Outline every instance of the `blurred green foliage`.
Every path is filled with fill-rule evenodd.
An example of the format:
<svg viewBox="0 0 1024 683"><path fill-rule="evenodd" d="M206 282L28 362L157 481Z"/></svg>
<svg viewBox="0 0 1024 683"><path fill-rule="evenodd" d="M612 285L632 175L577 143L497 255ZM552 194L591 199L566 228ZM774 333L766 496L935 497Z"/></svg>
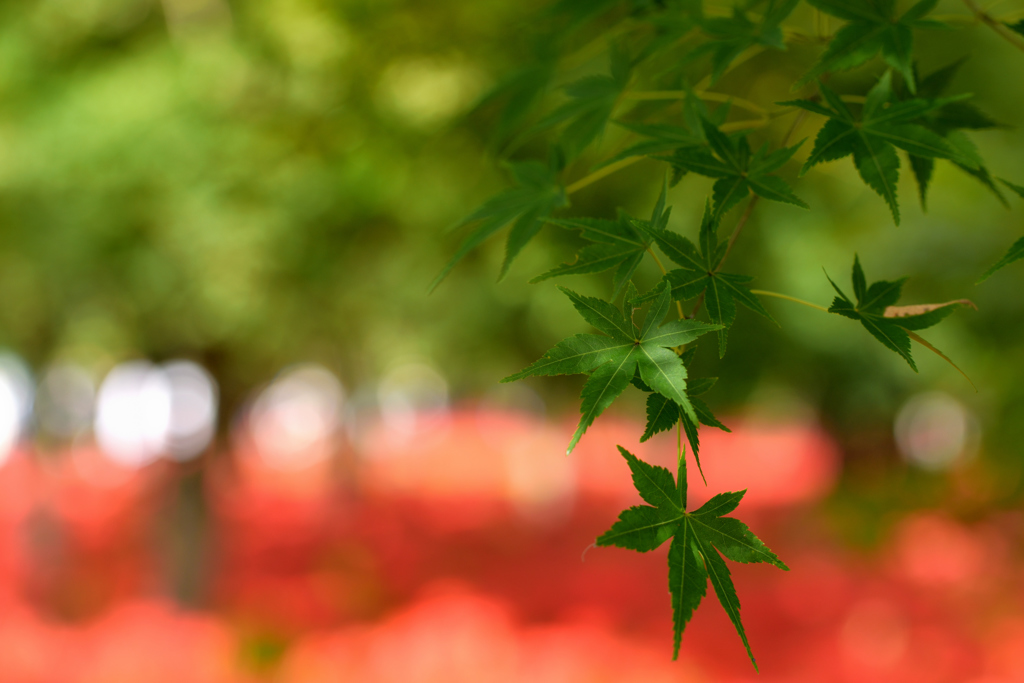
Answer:
<svg viewBox="0 0 1024 683"><path fill-rule="evenodd" d="M506 184L489 134L503 126L494 107L472 103L545 46L532 40L537 3L277 0L43 0L3 3L0 19L0 341L39 366L56 359L75 360L99 373L128 357L191 357L206 364L221 382L227 419L252 388L288 363L314 359L336 370L349 388L366 387L402 358L424 359L444 371L456 397L492 392L498 379L540 355L555 340L582 330L555 287L525 281L569 259L580 242L572 233L549 227L522 254L502 283L495 282L504 254L497 241L471 254L430 297L426 289L463 237L442 232ZM1019 486L1024 410L1024 268L1010 266L981 285L972 284L1024 231L1024 205L1014 196L1008 211L980 184L947 164L937 166L924 214L907 167L900 177L903 219L899 228L848 162L833 162L793 185L813 210L766 203L760 205L731 259L761 287L827 305L832 294L821 268L842 278L857 251L876 280L911 274L903 301L913 303L972 298L980 310L956 315L928 337L971 375L979 394L939 358L919 353L920 374L842 319L779 301L767 302L781 329L743 310L733 331L729 362L719 365L713 347L700 346L701 375L722 375L708 401L715 409L810 404L842 439L855 473L892 453L892 416L907 394L938 387L967 403L981 419L986 457L1005 464L999 490L1007 497ZM1022 54L980 25L972 26L962 4L948 0L936 12L963 18L965 30L922 32L916 37L922 74L969 55L951 90L974 92L973 103L1005 127L971 134L993 174L1024 183ZM562 215L648 215L658 189L663 166L647 160L578 193ZM764 54L727 73L714 89L765 102L799 78L821 47L809 44ZM711 182L689 176L671 191L672 229L694 234ZM605 45L589 51L585 29L567 39L579 42L573 76L605 69ZM534 381L553 406L568 405L579 389L572 379ZM610 295L600 277L574 276L566 284L587 294ZM869 85L882 67L837 76ZM651 284L659 275L644 263L637 282Z"/></svg>

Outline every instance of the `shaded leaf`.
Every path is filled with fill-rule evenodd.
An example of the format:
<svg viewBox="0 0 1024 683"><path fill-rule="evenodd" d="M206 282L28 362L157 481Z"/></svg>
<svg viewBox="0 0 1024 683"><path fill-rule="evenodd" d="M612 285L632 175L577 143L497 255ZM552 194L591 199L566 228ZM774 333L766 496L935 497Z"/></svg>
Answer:
<svg viewBox="0 0 1024 683"><path fill-rule="evenodd" d="M849 22L838 30L817 63L796 85L796 88L827 72L841 71L861 65L880 53L887 64L900 72L912 93L916 90L912 60L913 46L912 28L933 28L942 24L924 19L934 9L937 0L921 0L900 16L896 15L894 2L890 0L807 0L811 5L828 14Z"/></svg>
<svg viewBox="0 0 1024 683"><path fill-rule="evenodd" d="M857 304L853 303L830 277L829 282L838 294L828 311L859 321L878 341L904 358L915 372L918 370L911 354L911 338L917 338L915 330L925 329L938 323L961 305L975 306L972 302L964 299L938 304L924 304L899 306L895 305L900 297L905 278L893 281L877 281L868 286L858 259L855 255L852 277Z"/></svg>
<svg viewBox="0 0 1024 683"><path fill-rule="evenodd" d="M509 168L518 185L495 196L456 224L453 229L471 225L477 225L460 246L454 255L430 285L430 290L435 289L461 259L499 230L510 223L514 223L506 245L506 256L500 274L505 275L509 266L522 248L536 233L554 210L568 205L568 199L552 168L535 161L509 163Z"/></svg>

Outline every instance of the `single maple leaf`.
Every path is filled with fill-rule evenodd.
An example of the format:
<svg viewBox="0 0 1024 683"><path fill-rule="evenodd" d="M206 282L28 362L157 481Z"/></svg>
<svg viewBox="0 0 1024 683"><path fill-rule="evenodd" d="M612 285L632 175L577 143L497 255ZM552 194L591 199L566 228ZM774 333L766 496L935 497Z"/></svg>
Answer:
<svg viewBox="0 0 1024 683"><path fill-rule="evenodd" d="M817 64L796 84L796 88L825 73L849 69L861 65L880 52L886 63L902 75L912 92L916 91L913 69L912 53L913 47L913 28L943 28L945 24L924 18L935 8L938 0L921 0L897 18L895 0L807 0L811 5L825 13L848 21L835 34Z"/></svg>
<svg viewBox="0 0 1024 683"><path fill-rule="evenodd" d="M851 155L864 182L886 200L891 210L895 223L899 224L900 218L896 189L900 164L895 148L900 148L917 157L950 159L970 168L977 168L977 160L966 155L938 134L914 121L952 99L926 100L918 98L893 103L891 72L887 72L867 94L860 116L855 117L845 102L823 83L819 83L819 90L827 106L812 100L798 100L779 103L798 107L830 118L817 134L813 150L801 170L802 175L818 163L835 160Z"/></svg>
<svg viewBox="0 0 1024 683"><path fill-rule="evenodd" d="M910 350L912 338L926 345L952 364L941 352L927 344L915 333L938 323L962 305L975 306L970 301L960 300L943 303L904 307L894 306L901 295L902 288L907 278L891 281L878 281L868 286L859 259L856 255L851 275L857 304L853 303L829 276L829 281L839 296L834 299L829 311L861 322L868 331L885 346L902 356L916 373L917 369Z"/></svg>
<svg viewBox="0 0 1024 683"><path fill-rule="evenodd" d="M705 333L717 330L720 326L689 320L678 320L660 325L672 304L668 287L662 282L658 286L643 326L638 328L632 321L632 306L627 303L628 316L611 304L600 299L580 295L560 286L584 319L607 336L588 334L577 334L560 342L527 368L502 380L506 382L537 375L590 374L581 392L581 419L566 451L571 452L588 427L626 388L638 370L644 382L654 390L675 402L696 422L698 418L686 392L686 368L680 357L670 348L687 344Z"/></svg>
<svg viewBox="0 0 1024 683"><path fill-rule="evenodd" d="M762 198L809 208L807 204L797 197L787 183L779 177L772 174L788 161L799 147L800 143L768 153L766 144L752 153L745 135L731 137L723 133L711 122L703 119L702 124L707 145L679 147L671 157L660 157L677 168L717 179L713 186L714 213L717 219L753 192Z"/></svg>
<svg viewBox="0 0 1024 683"><path fill-rule="evenodd" d="M629 82L632 66L629 56L621 50L613 48L610 53L610 73L587 76L566 85L563 90L568 98L566 102L544 117L523 134L525 138L546 130L562 124L559 143L567 158L576 158L590 143L601 135L616 105Z"/></svg>
<svg viewBox="0 0 1024 683"><path fill-rule="evenodd" d="M717 236L718 218L706 202L699 235L700 249L687 238L668 230L650 231L651 235L665 254L681 268L670 271L663 277L671 289L672 298L680 301L693 298L704 292L704 306L712 322L719 326L719 355L723 357L726 349L728 330L736 318L736 301L775 322L746 284L754 278L742 275L718 272L718 268L724 258L728 246L726 241L719 242Z"/></svg>
<svg viewBox="0 0 1024 683"><path fill-rule="evenodd" d="M569 205L564 188L557 179L557 169L536 161L508 162L509 171L517 182L517 186L506 190L493 197L456 224L453 229L475 224L476 228L463 242L454 255L431 284L430 289L436 288L462 258L507 224L513 223L506 242L506 256L500 273L503 278L511 263L521 250L538 232L555 209Z"/></svg>
<svg viewBox="0 0 1024 683"><path fill-rule="evenodd" d="M663 183L663 187L652 213L650 221L638 221L621 212L616 221L594 218L552 219L548 221L563 228L579 230L582 238L591 243L581 247L574 262L563 264L529 281L535 283L556 276L601 272L616 267L613 279L613 299L617 297L624 286L631 281L632 276L649 248L652 239L646 235L649 229L663 229L669 219L671 208L666 209L665 204L668 183ZM633 224L642 224L646 230L639 229Z"/></svg>
<svg viewBox="0 0 1024 683"><path fill-rule="evenodd" d="M707 105L690 87L682 86L686 94L683 100L682 114L683 126L672 123L656 123L616 121L616 124L645 139L627 147L622 151L598 164L595 168L599 168L626 158L643 155L664 158L657 156L682 148L707 146L707 140L704 131L704 120L709 121L714 127L720 127L726 120L732 106L727 102L711 111ZM677 177L673 184L685 174L686 169L676 166Z"/></svg>
<svg viewBox="0 0 1024 683"><path fill-rule="evenodd" d="M960 59L931 73L920 80L917 96L937 105L915 121L943 138L962 155L973 161L973 166L951 160L959 169L975 178L986 186L1004 206L1008 205L974 144L963 131L968 130L983 130L999 127L998 123L961 97L941 97L965 59ZM926 208L927 189L934 171L935 159L908 154L911 167L919 189L919 195L922 208ZM898 89L898 101L904 101L910 98L905 90Z"/></svg>
<svg viewBox="0 0 1024 683"><path fill-rule="evenodd" d="M685 459L680 459L677 478L665 468L648 464L619 446L619 450L629 465L635 487L647 505L633 506L622 512L617 522L595 542L599 546L615 546L647 553L672 538L668 556L669 581L674 623L674 659L678 656L683 631L705 595L709 578L721 604L735 627L755 668L756 664L740 616L740 604L727 566L722 556L736 562L749 563L766 562L788 571L788 567L738 519L722 516L734 510L743 498L745 491L717 494L694 512L686 510L687 489Z"/></svg>

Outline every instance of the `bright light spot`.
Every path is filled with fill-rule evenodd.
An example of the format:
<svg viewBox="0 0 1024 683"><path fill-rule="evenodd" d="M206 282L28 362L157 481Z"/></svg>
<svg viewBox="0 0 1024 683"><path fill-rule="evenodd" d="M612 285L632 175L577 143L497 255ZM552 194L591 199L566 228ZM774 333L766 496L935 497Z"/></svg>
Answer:
<svg viewBox="0 0 1024 683"><path fill-rule="evenodd" d="M166 373L145 361L133 361L116 366L105 378L98 392L94 429L98 445L110 459L126 467L142 467L159 458L166 449L172 411L172 389Z"/></svg>
<svg viewBox="0 0 1024 683"><path fill-rule="evenodd" d="M18 357L4 353L0 358L0 464L6 461L12 448L20 437L26 422L31 412L33 390L31 376L26 366Z"/></svg>
<svg viewBox="0 0 1024 683"><path fill-rule="evenodd" d="M448 402L448 386L446 380L433 367L420 363L409 363L395 367L379 382L377 396L382 420L389 434L402 438L410 436L417 430L418 414L433 414L447 412Z"/></svg>
<svg viewBox="0 0 1024 683"><path fill-rule="evenodd" d="M96 389L88 372L79 366L71 364L55 364L46 371L40 383L35 402L36 418L41 429L47 434L63 439L70 439L87 431L92 423Z"/></svg>
<svg viewBox="0 0 1024 683"><path fill-rule="evenodd" d="M190 361L175 361L162 366L170 391L170 414L167 436L167 453L173 460L184 461L199 455L208 446L214 435L217 415L218 392L215 380L204 368Z"/></svg>
<svg viewBox="0 0 1024 683"><path fill-rule="evenodd" d="M934 470L947 469L968 456L977 434L977 422L965 407L953 397L938 391L918 394L910 398L899 411L894 424L896 441L900 451L907 460L925 469Z"/></svg>
<svg viewBox="0 0 1024 683"><path fill-rule="evenodd" d="M248 418L250 430L258 453L267 464L276 468L294 470L309 466L328 458L333 451L342 422L341 412L344 396L341 384L327 369L316 365L303 365L284 373L260 394L252 407Z"/></svg>
<svg viewBox="0 0 1024 683"><path fill-rule="evenodd" d="M456 115L471 104L483 87L485 79L478 69L466 64L446 62L427 58L414 58L391 63L384 72L378 87L378 100L383 107L396 113L412 125L428 127L440 124Z"/></svg>
<svg viewBox="0 0 1024 683"><path fill-rule="evenodd" d="M328 65L342 57L350 50L352 41L349 31L337 22L329 13L316 12L303 4L284 0L273 5L270 25L275 31L275 36L287 52L293 64L305 68L317 68Z"/></svg>

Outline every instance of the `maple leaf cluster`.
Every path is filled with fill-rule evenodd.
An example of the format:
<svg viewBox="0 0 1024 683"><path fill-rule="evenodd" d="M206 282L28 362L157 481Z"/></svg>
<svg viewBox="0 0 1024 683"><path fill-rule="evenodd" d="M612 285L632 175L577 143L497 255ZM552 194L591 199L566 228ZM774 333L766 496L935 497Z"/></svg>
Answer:
<svg viewBox="0 0 1024 683"><path fill-rule="evenodd" d="M738 520L722 516L736 507L744 493L721 493L695 512L687 510L683 433L700 471L700 425L728 430L702 398L715 385L715 378L690 376L699 338L714 332L719 360L726 358L729 334L741 307L775 322L760 298L768 296L803 304L859 322L871 336L916 369L912 341L953 362L919 334L971 302L899 304L905 278L868 284L858 256L853 258L853 299L828 277L837 295L828 309L781 293L751 289L752 276L725 266L739 235L760 200L778 203L781 211L816 209L793 190L799 179L824 164L850 157L862 182L883 199L897 226L902 218L897 188L901 167L911 168L923 211L937 162L944 161L983 184L1005 206L1004 187L1024 198L1024 187L993 175L967 133L1000 125L972 103L966 93L947 95L963 60L942 65L922 77L914 54L915 32L950 27L932 16L938 0L919 0L901 9L894 0L737 0L728 12L696 0L561 0L547 11L536 59L501 83L484 102L505 104L496 124L496 145L506 156L547 144L547 158L507 162L515 184L463 219L457 227L473 227L436 282L463 256L506 225L510 225L502 273L545 224L578 233L577 255L531 281L611 272L610 298L604 300L561 288L583 320L601 334L579 333L559 342L534 363L502 381L553 375L583 374L579 422L567 448L571 452L588 428L631 385L646 394L647 421L640 442L676 426L680 435L678 476L640 461L620 446L645 505L628 509L597 542L646 552L671 539L668 563L677 652L684 627L711 584L750 653L739 615L739 604L724 559L786 566ZM649 219L636 218L620 209L614 217L580 215L570 207L573 194L643 159L667 163L660 194ZM821 48L790 89L797 98L759 104L755 87L748 94L713 91L728 73L755 56L786 50L795 43ZM673 229L667 190L692 174L713 179L709 198L688 210L703 214L695 237ZM609 40L607 73L578 72L596 31ZM976 17L1023 50L1024 22L1000 22L977 9ZM979 282L1024 256L1023 237L979 277ZM642 295L634 280L651 282L641 267L649 255L663 273ZM793 122L782 140L764 139L772 121L788 115ZM819 123L811 149L789 139L806 123ZM746 206L727 239L719 239L719 229L744 202ZM843 81L832 76L855 69L868 77ZM813 36L798 23L813 17L816 23ZM829 36L827 16L843 23ZM633 320L642 306L648 307L641 325ZM672 310L679 318L664 322Z"/></svg>

